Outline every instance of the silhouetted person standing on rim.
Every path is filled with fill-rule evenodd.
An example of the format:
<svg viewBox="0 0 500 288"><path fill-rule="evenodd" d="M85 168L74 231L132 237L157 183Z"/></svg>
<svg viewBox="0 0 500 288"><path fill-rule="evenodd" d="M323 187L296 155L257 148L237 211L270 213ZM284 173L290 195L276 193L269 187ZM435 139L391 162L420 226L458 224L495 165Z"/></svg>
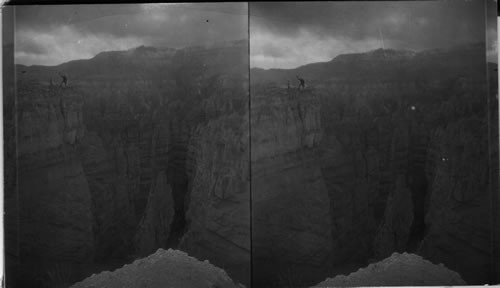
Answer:
<svg viewBox="0 0 500 288"><path fill-rule="evenodd" d="M298 75L296 76L297 78L300 82L298 89L299 91L301 87L304 89L305 89L305 80L301 78L300 79Z"/></svg>
<svg viewBox="0 0 500 288"><path fill-rule="evenodd" d="M66 75L62 74L59 72L59 76L63 79L62 80L60 87L61 86L64 84L64 86L67 86L67 79Z"/></svg>

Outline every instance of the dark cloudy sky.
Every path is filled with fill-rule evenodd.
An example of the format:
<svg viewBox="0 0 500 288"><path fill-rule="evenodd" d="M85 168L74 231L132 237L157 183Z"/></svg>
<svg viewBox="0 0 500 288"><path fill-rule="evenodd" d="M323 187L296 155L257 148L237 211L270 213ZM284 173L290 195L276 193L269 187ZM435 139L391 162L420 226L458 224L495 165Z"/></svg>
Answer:
<svg viewBox="0 0 500 288"><path fill-rule="evenodd" d="M248 8L246 3L199 3L197 4L140 4L94 5L22 6L16 7L15 30L15 57L16 63L28 65L38 64L43 65L56 65L70 60L90 58L103 51L128 49L142 45L161 47L172 47L176 48L197 45L208 45L221 42L248 39Z"/></svg>
<svg viewBox="0 0 500 288"><path fill-rule="evenodd" d="M291 68L313 62L328 61L340 54L367 51L380 48L408 49L418 51L426 49L450 47L459 44L481 41L485 41L485 2L481 0L450 0L446 1L429 1L331 2L279 2L271 3L257 2L249 4L250 22L250 62L252 67L273 68Z"/></svg>

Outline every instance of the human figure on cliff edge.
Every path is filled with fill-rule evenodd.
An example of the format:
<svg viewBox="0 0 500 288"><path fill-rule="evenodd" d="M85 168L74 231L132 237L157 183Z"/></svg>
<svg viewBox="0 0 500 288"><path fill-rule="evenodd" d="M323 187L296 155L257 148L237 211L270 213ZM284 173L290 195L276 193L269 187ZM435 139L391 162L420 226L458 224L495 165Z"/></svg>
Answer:
<svg viewBox="0 0 500 288"><path fill-rule="evenodd" d="M298 90L300 90L301 86L304 90L305 88L305 80L301 78L297 75L298 76L296 76L300 83L298 87Z"/></svg>
<svg viewBox="0 0 500 288"><path fill-rule="evenodd" d="M59 75L62 79L62 83L61 81L60 88L63 84L66 88L67 84L67 77L66 75L61 73L60 71L59 74Z"/></svg>

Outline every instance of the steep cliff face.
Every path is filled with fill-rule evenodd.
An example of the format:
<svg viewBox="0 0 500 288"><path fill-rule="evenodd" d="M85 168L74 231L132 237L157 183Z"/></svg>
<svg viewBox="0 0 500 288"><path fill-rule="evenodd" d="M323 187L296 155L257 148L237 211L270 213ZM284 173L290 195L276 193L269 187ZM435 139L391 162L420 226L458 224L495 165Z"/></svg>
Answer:
<svg viewBox="0 0 500 288"><path fill-rule="evenodd" d="M80 85L79 89L85 92L84 97L83 113L87 133L80 141L78 146L92 194L97 261L113 258L123 258L137 250L133 241L139 222L144 216L149 193L153 189L159 170L166 170L168 143L168 120L158 116L161 105L152 106L154 93L152 85L145 85L112 81L108 86L93 84ZM131 84L133 88L127 89Z"/></svg>
<svg viewBox="0 0 500 288"><path fill-rule="evenodd" d="M130 249L130 242L124 242L124 240L133 233L135 222L134 208L132 200L131 189L127 182L129 182L125 174L125 165L119 166L120 161L119 157L123 157L123 153L118 155L120 148L116 147L111 148L94 132L90 132L82 139L80 148L86 177L88 180L92 198L93 223L96 242L96 255L98 259L105 259L108 257L119 257L119 253L124 254L126 249Z"/></svg>
<svg viewBox="0 0 500 288"><path fill-rule="evenodd" d="M419 249L419 253L432 260L439 260L460 273L469 284L479 284L488 278L490 255L490 212L487 208L489 200L488 181L488 168L485 164L488 160L487 136L485 119L473 117L448 124L445 128L437 129L432 137L434 170L429 174L430 190L430 196L425 221L428 231Z"/></svg>
<svg viewBox="0 0 500 288"><path fill-rule="evenodd" d="M295 151L304 148L313 148L320 141L322 137L319 108L320 110L319 100L313 91L296 91L295 89L287 90L272 86L266 86L262 87L256 86L252 88L251 102L252 116L252 141L257 144L252 146L252 161L257 162ZM261 173L260 168L254 172Z"/></svg>
<svg viewBox="0 0 500 288"><path fill-rule="evenodd" d="M330 159L324 157L324 176L332 195L340 195L347 183L357 178L364 182L366 194L355 202L345 202L332 212L333 224L337 215L351 215L343 211L366 202L366 215L359 211L348 224L355 226L359 236L350 235L347 239L355 239L344 246L345 251L359 251L355 247L367 247L360 255L371 255L379 259L395 251L408 251L419 253L434 261L440 261L461 273L466 281L485 282L491 262L488 258L490 244L489 209L487 203L489 195L487 150L486 107L486 93L484 89L484 81L468 79L459 84L454 80L443 80L431 85L405 83L333 86L330 95L341 99L325 98L324 121L325 136L322 145L325 149L325 155L340 155ZM455 204L451 192L458 194L467 193L475 194L473 201L458 201L462 204ZM467 225L479 227L474 237L468 235ZM452 176L440 170L454 166ZM347 155L352 154L350 161L341 161ZM363 222L363 215L373 218L367 222ZM348 94L355 100L341 100ZM464 259L479 259L473 263Z"/></svg>
<svg viewBox="0 0 500 288"><path fill-rule="evenodd" d="M414 103L404 111L398 111L395 120L399 122L393 127L393 132L390 136L391 143L388 150L382 152L389 164L384 172L391 177L384 184L379 186L380 196L386 196L385 209L384 215L381 217L375 240L373 253L376 258L380 259L389 255L395 251L399 252L408 251L414 252L418 243L422 239L424 232L425 200L428 193L428 185L426 177L429 141L429 129L423 122L421 110L428 109L421 105Z"/></svg>
<svg viewBox="0 0 500 288"><path fill-rule="evenodd" d="M246 90L243 79L236 79L227 85L233 88L217 90L202 103L204 113L209 120L197 126L190 141L188 150L190 187L186 217L188 228L182 239L180 247L200 259L209 259L214 263L223 267L236 279L246 284L250 283L249 267L250 263L250 216L249 139L247 99L245 98Z"/></svg>
<svg viewBox="0 0 500 288"><path fill-rule="evenodd" d="M297 245L289 250L279 241L279 247L273 246L272 236L278 238L286 234L293 235L303 228L305 235L317 227L329 235L323 236L322 255L326 265L317 265L317 260L307 260L311 276L324 270L361 265L371 257L384 257L395 251L406 251L410 242L420 241L424 217L421 202L426 193L425 168L429 132L421 122L421 112L412 110L417 93L415 83L398 83L347 82L298 92L270 85L252 85L252 199L254 246L257 255L260 244L267 257L276 259L304 253L309 258L318 243L297 241ZM295 211L303 211L306 215L322 215L323 220L303 221L293 227L293 216L308 218ZM258 276L261 272L263 278L272 277L264 271L256 270ZM303 238L316 239L320 237L308 235ZM298 193L299 188L308 193ZM293 214L292 218L286 218L287 214ZM300 282L306 279L293 279ZM298 208L294 203L301 203ZM304 211L315 211L308 214Z"/></svg>
<svg viewBox="0 0 500 288"><path fill-rule="evenodd" d="M176 248L187 231L182 247L212 261L231 266L248 282L249 248L248 132L246 86L246 42L220 47L175 50L141 47L127 51L106 52L88 60L73 61L54 67L17 67L17 109L18 121L9 120L10 146L18 146L19 165L8 167L13 176L6 201L9 208L9 249L16 258L14 262L55 262L54 269L66 274L65 285L103 267L109 269L139 255L146 255L159 248ZM38 287L59 285L48 278L55 274L52 268L43 268L38 272L27 266L22 268L17 279ZM48 80L58 72L63 71L69 75L69 86L55 86ZM78 264L87 261L88 265Z"/></svg>
<svg viewBox="0 0 500 288"><path fill-rule="evenodd" d="M487 281L487 275L491 262L488 258L490 244L489 209L487 202L489 198L487 143L486 114L486 94L483 81L467 79L458 85L455 80L438 82L433 86L415 86L424 96L415 95L410 89L411 85L387 85L388 92L399 91L401 99L390 97L394 102L381 100L373 102L369 110L361 110L358 118L349 117L349 107L357 106L358 100L346 105L343 113L336 112L336 121L341 123L353 118L357 125L351 126L354 140L348 145L358 145L355 151L369 155L369 150L374 149L377 161L374 170L368 169L367 180L374 171L377 180L369 183L375 187L376 201L372 203L376 228L373 255L378 258L386 256L394 251L411 251L419 253L434 261L440 261L461 273L467 282L478 283ZM342 137L351 136L340 126L325 126L325 136L335 130L340 140L346 142ZM473 193L475 200L458 201L462 204L454 204L452 194ZM370 166L370 158L359 157L369 161L351 160L350 165ZM367 98L370 94L355 93L359 87L351 90L356 99ZM468 225L478 227L474 237L468 235ZM373 124L363 126L363 115L368 115ZM363 137L363 127L372 127L368 134ZM363 226L356 226L363 232L374 231ZM453 173L440 171L445 167L452 167ZM326 136L328 143L332 143L332 137ZM473 263L465 259L478 259ZM450 250L443 247L457 247Z"/></svg>
<svg viewBox="0 0 500 288"><path fill-rule="evenodd" d="M411 226L413 222L413 206L411 192L404 184L404 179L401 177L397 180L395 189L391 193L387 201L385 214L382 222L377 232L376 238L374 240L374 253L376 258L384 258L396 251L402 252L406 250L410 235L411 230Z"/></svg>
<svg viewBox="0 0 500 288"><path fill-rule="evenodd" d="M324 136L321 145L322 173L328 188L331 204L332 231L336 246L334 259L336 263L355 262L362 263L371 255L379 253L373 250L373 242L382 222L386 222L385 226L395 218L406 218L404 226L414 225L413 219L423 219L414 215L413 194L425 195L425 163L429 129L421 123L421 110L426 100L418 95L422 92L419 84L412 82L374 82L340 81L317 90L322 100L321 113ZM392 198L395 205L403 204L410 209L401 209L397 207L387 207L388 196ZM400 239L401 245L400 249L406 249L407 242ZM427 97L431 98L436 92L429 89ZM409 231L399 231L403 235ZM401 216L398 211L406 213Z"/></svg>
<svg viewBox="0 0 500 288"><path fill-rule="evenodd" d="M84 125L81 120L81 104L76 90L70 90L62 94L60 90L47 89L30 81L18 86L18 100L17 121L18 127L17 158L17 193L7 193L6 203L15 200L19 206L10 208L18 208L18 242L20 253L16 262L20 265L20 271L29 271L41 278L45 272L38 268L56 261L83 263L92 261L94 253L93 220L90 187L84 173L83 164L74 145L76 141L84 135Z"/></svg>
<svg viewBox="0 0 500 288"><path fill-rule="evenodd" d="M155 183L150 192L144 215L139 225L135 238L136 242L135 246L139 255L144 256L151 254L158 247L164 246L167 242L170 235L170 229L174 214L174 203L170 186L167 183L166 173L162 171L157 175Z"/></svg>
<svg viewBox="0 0 500 288"><path fill-rule="evenodd" d="M78 91L73 89L65 91L55 88L48 88L31 81L23 81L19 83L17 92L18 100L17 113L18 119L18 152L23 155L33 154L45 149L52 149L57 148L64 144L73 145L78 137L82 137L84 133L84 124L82 120L81 110L82 102Z"/></svg>
<svg viewBox="0 0 500 288"><path fill-rule="evenodd" d="M491 197L491 184L488 179L488 155L496 155L494 151L487 152L488 133L485 127L488 111L486 102L490 103L490 112L496 110L494 95L487 101L486 81L483 45L477 44L446 50L438 50L415 53L379 50L366 53L340 56L329 62L312 64L289 70L252 69L252 94L263 94L262 99L281 99L273 95L286 95L286 82L297 74L303 76L319 101L319 120L317 128L323 134L313 150L318 157L309 156L302 166L310 169L296 179L320 167L320 177L325 184L328 197L331 239L331 245L324 249L324 253L330 253L332 271L340 271L350 265L359 267L372 257L380 259L395 251L419 253L434 261L442 262L462 274L467 282L478 283L488 281L487 272L492 266L490 208L487 202ZM256 155L265 155L265 150L274 157L267 165L259 165L262 160L252 162L252 180L269 171L260 167L273 167L273 172L286 165L291 168L296 161L286 161L278 155L279 149L292 150L302 138L285 137L296 132L308 137L308 129L297 129L294 121L289 121L267 139L259 135L278 126L280 122L276 120L267 125L252 125L252 137L261 137L266 140L251 146ZM444 163L452 163L454 171L460 170L460 176L439 176L436 181L436 173L447 174L438 168ZM252 198L257 199L259 190L267 191L256 181L252 186ZM278 185L266 193L270 195L288 190L286 185ZM466 199L456 205L450 194ZM263 223L254 222L254 235L262 227ZM479 232L473 237L470 227L477 224ZM450 159L467 157L462 164ZM476 127L475 136L467 136L472 127ZM274 137L288 139L284 145ZM258 88L268 84L268 92ZM455 192L444 192L442 185ZM279 177L268 182L280 183ZM446 137L448 129L456 131ZM260 103L252 98L252 106ZM260 116L252 114L252 122ZM260 209L253 202L254 212ZM475 194L471 200L464 195ZM284 112L279 118L288 119ZM473 263L467 259L479 259ZM447 250L445 243L453 248ZM467 55L467 60L458 60ZM305 178L299 181L309 183ZM257 274L266 272L255 270Z"/></svg>
<svg viewBox="0 0 500 288"><path fill-rule="evenodd" d="M333 263L340 265L344 263L363 263L372 252L373 240L385 210L387 196L395 188L395 178L407 175L399 155L406 156L408 135L395 132L403 129L402 125L393 121L395 114L397 102L390 93L399 87L393 87L387 83L366 83L346 83L325 89L319 89L318 93L321 97L321 120L324 136L320 146L322 176L327 186L330 204L330 214L332 225L331 232L334 240Z"/></svg>
<svg viewBox="0 0 500 288"><path fill-rule="evenodd" d="M304 275L304 279L293 279L293 285L303 285L311 281L310 277L317 276L308 273L317 272L316 268L328 265L332 241L330 230L331 224L329 214L330 209L326 187L322 178L317 156L317 145L321 138L321 130L319 114L319 102L313 91L288 91L274 87L252 87L251 103L252 179L252 237L254 280L255 285L283 285L298 273Z"/></svg>

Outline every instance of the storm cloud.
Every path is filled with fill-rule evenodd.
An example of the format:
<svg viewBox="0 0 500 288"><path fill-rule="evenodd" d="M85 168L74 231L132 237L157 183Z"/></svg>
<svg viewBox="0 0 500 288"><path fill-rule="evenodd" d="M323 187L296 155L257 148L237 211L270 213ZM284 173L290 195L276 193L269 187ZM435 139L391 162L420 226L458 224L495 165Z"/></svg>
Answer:
<svg viewBox="0 0 500 288"><path fill-rule="evenodd" d="M485 10L484 1L460 0L456 1L421 1L319 2L300 2L250 3L249 11L250 15L251 63L252 67L272 68L290 68L316 61L327 61L340 54L366 51L379 48L407 49L417 51L436 48L445 48L467 43L485 41ZM270 48L272 46L286 46L277 54L278 47Z"/></svg>
<svg viewBox="0 0 500 288"><path fill-rule="evenodd" d="M142 45L160 47L168 47L177 48L189 46L209 45L223 42L247 39L248 35L248 18L247 3L199 3L197 4L130 4L108 5L74 5L40 6L20 6L15 8L16 63L30 65L34 64L47 65L53 65L76 59L89 58L103 51L128 49Z"/></svg>
<svg viewBox="0 0 500 288"><path fill-rule="evenodd" d="M328 61L340 54L368 51L379 48L407 49L417 51L435 48L446 48L465 43L484 41L487 34L488 60L495 61L497 47L496 34L496 13L489 13L494 21L489 21L485 30L485 13L484 0L455 0L450 1L375 1L328 2L224 3L167 4L73 5L20 6L15 8L16 63L28 65L56 65L70 60L90 58L103 51L128 49L142 45L160 47L180 47L204 45L250 38L250 62L252 67L274 68L291 68L313 62ZM248 17L250 17L250 36L248 32Z"/></svg>

